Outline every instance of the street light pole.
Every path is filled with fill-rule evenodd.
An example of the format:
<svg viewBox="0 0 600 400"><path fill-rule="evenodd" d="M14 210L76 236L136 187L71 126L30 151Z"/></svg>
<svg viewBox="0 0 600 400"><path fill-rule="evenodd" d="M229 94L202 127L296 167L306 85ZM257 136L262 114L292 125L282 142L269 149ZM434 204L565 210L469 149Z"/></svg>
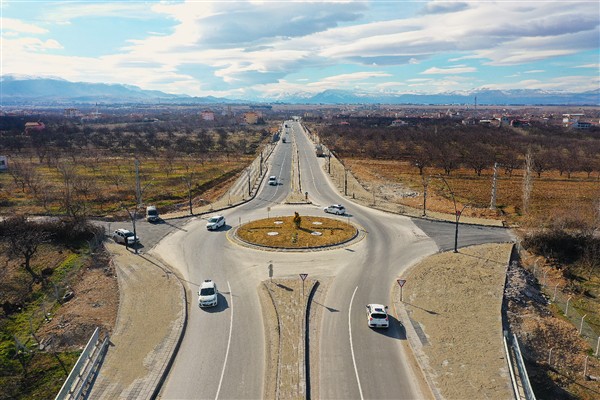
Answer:
<svg viewBox="0 0 600 400"><path fill-rule="evenodd" d="M468 205L464 205L462 209L458 211L458 209L454 193L450 186L446 180L443 176L439 175L438 177L442 180L447 187L452 197L455 213L455 234L454 249L454 253L458 253L458 236L459 222L462 212Z"/></svg>
<svg viewBox="0 0 600 400"><path fill-rule="evenodd" d="M134 244L133 242L134 250L135 254L138 254L137 241L136 223L137 215L137 205L135 205L134 208L133 215L129 209L124 207L127 212L129 215L132 221L134 238ZM127 247L127 242L128 238L125 238L125 243Z"/></svg>

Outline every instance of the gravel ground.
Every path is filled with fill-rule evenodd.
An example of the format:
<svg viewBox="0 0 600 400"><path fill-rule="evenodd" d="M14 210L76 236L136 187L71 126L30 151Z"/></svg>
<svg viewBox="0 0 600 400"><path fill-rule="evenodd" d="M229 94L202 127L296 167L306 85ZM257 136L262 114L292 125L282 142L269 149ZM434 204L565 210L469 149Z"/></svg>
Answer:
<svg viewBox="0 0 600 400"><path fill-rule="evenodd" d="M265 371L265 398L301 399L306 397L304 343L305 312L308 298L311 291L316 282L310 279L306 280L303 285L301 279L274 279L264 282L260 289L262 293L261 302L265 319L270 319L265 326L271 334L267 335L267 361Z"/></svg>
<svg viewBox="0 0 600 400"><path fill-rule="evenodd" d="M512 244L487 244L460 249L459 253L448 252L428 257L410 269L404 278L407 282L403 288L403 302L400 302L399 286L395 288L394 295L397 308L405 308L409 319L401 321L407 326L411 324L418 337L410 343L430 383L445 399L505 399L512 398L509 373L503 346L501 312L504 282Z"/></svg>

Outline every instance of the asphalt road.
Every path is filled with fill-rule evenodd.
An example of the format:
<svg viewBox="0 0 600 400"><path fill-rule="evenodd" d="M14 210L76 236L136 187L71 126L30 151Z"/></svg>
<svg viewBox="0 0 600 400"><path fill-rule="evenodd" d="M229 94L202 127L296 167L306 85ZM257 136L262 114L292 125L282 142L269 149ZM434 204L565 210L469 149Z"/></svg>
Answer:
<svg viewBox="0 0 600 400"><path fill-rule="evenodd" d="M422 258L443 249L451 249L454 244L454 225L417 220L386 213L351 203L336 192L323 172L311 143L297 122L288 121L288 143L279 143L271 157L268 175L277 175L280 185L270 186L264 183L255 199L244 205L223 212L229 225L217 232L208 232L202 219L194 218L184 225L177 223L172 227L155 227L157 237L161 228L170 229L171 233L159 242L153 252L181 272L191 292L188 324L183 342L161 393L163 399L220 398L262 398L265 353L262 315L256 287L268 277L268 263L274 264L274 277L297 277L299 272L308 273L312 278L331 277L331 284L325 298L323 316L318 340L320 377L312 377L312 385L318 384L319 398L339 398L422 398L413 371L408 367L401 344L405 337L403 326L392 317L390 329L380 331L367 328L365 309L367 303L390 304L390 290L404 270ZM345 204L349 215L341 217L355 223L367 232L364 239L347 247L326 251L300 253L262 251L239 246L227 238L227 232L238 223L274 215L292 215L295 210L302 215L323 215L322 207L335 203ZM459 246L510 239L505 230L460 226ZM298 150L302 191L309 193L310 205L282 205L290 190L292 152ZM197 291L201 281L212 278L220 288L219 305L213 309L200 309L197 305Z"/></svg>

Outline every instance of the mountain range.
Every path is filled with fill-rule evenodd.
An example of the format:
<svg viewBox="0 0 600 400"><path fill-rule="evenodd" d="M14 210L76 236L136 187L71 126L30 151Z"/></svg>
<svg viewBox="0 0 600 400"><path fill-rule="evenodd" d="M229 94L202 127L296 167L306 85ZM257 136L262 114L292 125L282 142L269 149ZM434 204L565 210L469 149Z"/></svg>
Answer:
<svg viewBox="0 0 600 400"><path fill-rule="evenodd" d="M317 94L301 93L283 93L275 98L232 99L211 97L194 97L186 95L170 94L154 90L144 90L133 85L75 82L71 82L57 77L42 77L3 75L0 79L0 105L34 105L108 103L143 103L148 104L159 103L182 104L247 103L277 103L318 105L319 104L425 104L438 105L461 104L500 105L600 105L600 88L580 93L566 92L556 92L528 89L498 90L484 88L466 92L450 92L430 94L416 93L397 93L363 92L340 90L326 90Z"/></svg>

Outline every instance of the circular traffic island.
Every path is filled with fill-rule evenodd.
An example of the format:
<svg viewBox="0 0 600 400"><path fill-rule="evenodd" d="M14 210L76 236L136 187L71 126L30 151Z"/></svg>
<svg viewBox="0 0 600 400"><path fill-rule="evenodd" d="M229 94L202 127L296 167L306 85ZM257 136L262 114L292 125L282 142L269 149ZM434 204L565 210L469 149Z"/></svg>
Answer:
<svg viewBox="0 0 600 400"><path fill-rule="evenodd" d="M293 250L326 248L347 243L358 236L358 229L353 225L344 221L325 217L307 216L296 216L276 217L252 221L242 225L235 230L235 236L243 242L252 245L269 248Z"/></svg>

